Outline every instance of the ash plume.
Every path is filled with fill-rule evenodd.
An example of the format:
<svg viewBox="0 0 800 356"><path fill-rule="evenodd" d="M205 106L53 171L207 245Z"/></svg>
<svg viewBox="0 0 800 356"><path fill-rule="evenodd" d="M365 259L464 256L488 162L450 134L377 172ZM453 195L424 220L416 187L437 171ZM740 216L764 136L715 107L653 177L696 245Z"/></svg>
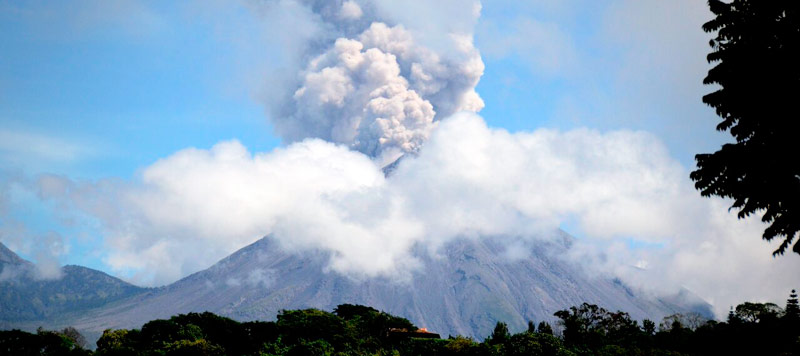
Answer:
<svg viewBox="0 0 800 356"><path fill-rule="evenodd" d="M299 74L271 108L270 119L277 133L289 144L307 138L318 138L347 146L375 158L381 163L389 163L404 153L416 153L429 137L438 120L460 111L479 112L484 103L474 90L485 68L473 43L471 29L467 26L451 26L452 31L431 34L424 28L407 27L381 15L389 5L379 2L303 2L311 10L318 27L333 36L329 39L316 39L306 46ZM472 2L463 2L474 9L471 15L476 19L479 13L479 4ZM435 16L424 12L426 6L434 10L435 5L423 5L421 16ZM425 42L436 43L439 50L426 46ZM445 17L434 21L446 21Z"/></svg>

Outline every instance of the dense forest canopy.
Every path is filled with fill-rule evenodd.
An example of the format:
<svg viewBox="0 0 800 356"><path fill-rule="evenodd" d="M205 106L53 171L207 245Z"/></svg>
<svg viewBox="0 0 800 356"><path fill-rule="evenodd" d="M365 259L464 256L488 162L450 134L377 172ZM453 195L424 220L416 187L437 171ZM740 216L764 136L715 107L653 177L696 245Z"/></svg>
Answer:
<svg viewBox="0 0 800 356"><path fill-rule="evenodd" d="M450 336L446 339L419 329L408 320L388 314L367 306L344 304L329 312L313 309L281 311L275 321L239 322L207 312L177 315L167 320L152 320L139 329L106 330L98 341L96 351L87 350L80 334L70 327L59 332L40 330L35 334L16 330L0 332L0 354L15 355L112 355L129 356L162 355L287 355L339 356L360 355L391 355L428 356L471 355L475 356L570 355L800 355L800 310L796 294L793 290L784 309L771 303L744 303L732 309L726 321L705 320L696 315L674 314L663 319L658 327L654 321L645 320L640 323L624 312L610 312L599 306L586 303L556 312L557 324L530 321L527 330L513 334L504 322L498 322L493 332L481 342L461 336Z"/></svg>

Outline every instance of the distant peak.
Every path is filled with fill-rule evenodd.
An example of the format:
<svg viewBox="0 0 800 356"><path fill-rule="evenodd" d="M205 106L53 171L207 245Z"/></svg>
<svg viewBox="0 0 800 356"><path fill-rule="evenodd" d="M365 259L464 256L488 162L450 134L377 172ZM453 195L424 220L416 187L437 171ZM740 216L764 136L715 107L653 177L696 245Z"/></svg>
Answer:
<svg viewBox="0 0 800 356"><path fill-rule="evenodd" d="M21 258L15 253L9 249L0 241L0 263L7 264L21 264L25 261Z"/></svg>

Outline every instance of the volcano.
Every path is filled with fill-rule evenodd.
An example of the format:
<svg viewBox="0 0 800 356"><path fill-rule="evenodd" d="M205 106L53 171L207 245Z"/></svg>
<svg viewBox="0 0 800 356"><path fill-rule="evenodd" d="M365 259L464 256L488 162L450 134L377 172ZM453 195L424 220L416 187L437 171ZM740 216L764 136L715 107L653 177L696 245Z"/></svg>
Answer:
<svg viewBox="0 0 800 356"><path fill-rule="evenodd" d="M669 298L657 298L639 294L616 279L589 276L577 267L559 258L570 246L571 237L563 233L556 242L538 242L527 249L526 254L509 257L507 248L496 239L459 239L433 252L420 248L415 252L424 267L411 272L410 279L397 281L381 277L356 279L327 269L330 252L314 251L287 253L272 237L265 237L221 260L209 268L193 274L165 287L145 290L129 298L112 301L103 306L62 321L95 335L108 328L136 328L150 320L169 317L179 313L208 311L240 320L272 320L280 310L310 308L329 310L342 303L366 305L407 318L416 324L443 335L465 335L481 339L488 336L497 321L507 322L511 330L523 330L529 321L554 321L553 312L586 302L627 312L635 319L649 318L657 321L669 314L692 311L711 316L710 306L686 291Z"/></svg>

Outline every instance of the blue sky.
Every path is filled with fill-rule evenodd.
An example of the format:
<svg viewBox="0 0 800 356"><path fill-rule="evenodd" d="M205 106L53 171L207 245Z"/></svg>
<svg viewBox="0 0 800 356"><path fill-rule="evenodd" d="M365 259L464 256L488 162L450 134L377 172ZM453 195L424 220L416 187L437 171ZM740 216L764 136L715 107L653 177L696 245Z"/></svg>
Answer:
<svg viewBox="0 0 800 356"><path fill-rule="evenodd" d="M125 19L125 9L105 9L111 14L99 13L92 17L92 2L77 2L78 10L68 4L4 3L1 15L3 55L0 60L2 84L1 106L4 131L25 135L71 148L67 159L50 159L47 152L24 152L33 155L5 167L29 172L46 171L87 178L111 176L130 177L137 169L181 148L192 146L207 147L220 140L236 137L256 149L267 149L277 144L263 115L263 109L232 81L234 61L224 54L231 51L224 42L214 40L211 26L188 22L186 26L177 26L189 17L179 7L146 7L159 19L146 22L149 17ZM3 147L5 160L12 160L13 151L22 147Z"/></svg>
<svg viewBox="0 0 800 356"><path fill-rule="evenodd" d="M3 131L61 145L63 157L4 145L2 155L7 170L21 170L33 175L41 171L67 174L78 178L131 177L137 169L184 147L209 147L220 140L236 138L253 150L264 151L280 144L265 117L263 104L255 98L257 89L243 69L279 57L281 49L243 49L219 31L230 24L213 23L186 6L158 2L112 6L83 1L72 7L65 3L3 3L0 25L3 55L0 59L0 113ZM652 83L621 82L627 58L640 55L649 60L646 45L607 35L607 18L614 5L519 5L512 2L491 2L484 4L476 38L487 67L477 89L486 104L482 114L491 125L514 131L548 127L567 129L584 125L602 130L624 128L649 130L661 136L684 165L691 166L693 153L712 149L726 137L713 133L715 117L696 96L708 90L700 85L701 77L691 77L679 83L647 78ZM553 46L543 43L525 43L525 32L515 32L514 23L532 21L549 26L567 42ZM667 54L703 67L705 50L687 53L687 47L667 43L678 51ZM677 32L692 35L685 41L705 44L705 35L697 28L679 28ZM253 21L247 15L226 19L231 23ZM499 36L508 41L507 48L495 48ZM691 92L679 96L679 84L691 88ZM674 108L671 95L684 100ZM706 19L708 14L690 14L695 19ZM692 131L679 123L693 121ZM568 64L542 65L542 56L545 61ZM659 58L668 65L673 58ZM541 52L547 46L560 48Z"/></svg>
<svg viewBox="0 0 800 356"><path fill-rule="evenodd" d="M220 142L236 139L250 152L269 152L284 145L273 129L270 106L275 92L286 91L284 78L309 59L294 56L302 42L320 35L301 21L288 28L280 17L250 2L234 3L206 1L191 4L141 1L0 2L0 240L30 260L39 260L53 254L59 264L81 264L133 279L139 266L113 262L106 248L117 243L104 236L102 212L75 209L58 200L43 198L40 177L56 177L71 182L70 194L80 195L81 189L107 189L118 194L117 186L146 186L142 174L172 162L175 154L189 148L210 149ZM632 138L639 148L650 149L667 162L655 171L678 171L670 185L690 187L688 176L696 153L712 151L729 138L714 131L717 119L712 110L702 104L700 96L714 89L703 86L709 37L699 27L711 17L701 1L616 1L604 2L548 1L484 1L477 21L465 20L486 68L475 89L486 105L479 113L489 127L513 133L552 129L590 139L616 137ZM557 224L576 235L613 235L629 250L666 250L683 242L637 236L631 231L602 227L597 231L586 231L592 224L568 214ZM440 28L465 26L460 20L435 12L461 8L456 0L419 16ZM62 238L44 254L36 244L52 231ZM303 13L289 1L264 2L281 4L291 14ZM765 257L755 281L773 269ZM591 243L606 248L615 245L604 237ZM92 202L72 196L85 207ZM770 287L776 296L784 291ZM392 8L379 0L377 6ZM650 233L644 223L643 236Z"/></svg>

